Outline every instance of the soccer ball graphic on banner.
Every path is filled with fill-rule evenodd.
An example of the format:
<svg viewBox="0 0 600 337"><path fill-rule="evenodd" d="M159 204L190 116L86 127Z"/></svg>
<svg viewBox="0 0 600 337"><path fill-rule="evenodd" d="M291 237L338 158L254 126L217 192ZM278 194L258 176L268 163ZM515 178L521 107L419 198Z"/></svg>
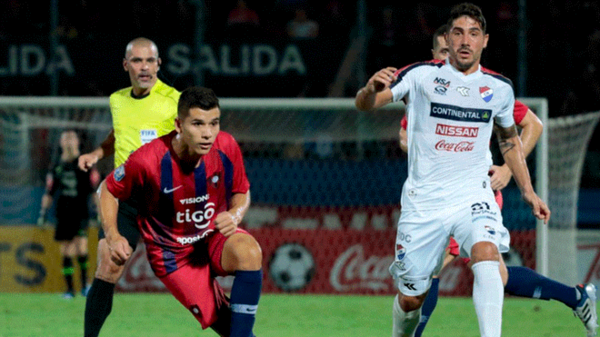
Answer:
<svg viewBox="0 0 600 337"><path fill-rule="evenodd" d="M296 291L301 289L308 285L315 273L315 264L314 259L310 251L302 245L297 243L286 243L277 248L272 257L269 263L269 273L277 287L285 291Z"/></svg>

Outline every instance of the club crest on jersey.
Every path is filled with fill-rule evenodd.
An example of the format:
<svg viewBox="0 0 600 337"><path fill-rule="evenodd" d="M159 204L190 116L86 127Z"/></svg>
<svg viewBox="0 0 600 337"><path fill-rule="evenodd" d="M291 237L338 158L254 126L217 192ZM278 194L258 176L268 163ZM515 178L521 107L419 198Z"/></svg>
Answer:
<svg viewBox="0 0 600 337"><path fill-rule="evenodd" d="M122 180L125 176L125 169L123 165L122 165L115 169L115 170L113 175L115 180L116 181L118 182Z"/></svg>
<svg viewBox="0 0 600 337"><path fill-rule="evenodd" d="M495 229L489 226L485 226L485 230L490 234L493 235L497 234L496 233Z"/></svg>
<svg viewBox="0 0 600 337"><path fill-rule="evenodd" d="M398 260L402 260L405 257L406 253L406 247L405 249L402 245L398 245L396 246L397 258Z"/></svg>
<svg viewBox="0 0 600 337"><path fill-rule="evenodd" d="M489 102L490 102L493 97L493 90L490 88L486 86L479 88L479 91L482 98L486 103Z"/></svg>
<svg viewBox="0 0 600 337"><path fill-rule="evenodd" d="M220 179L218 174L216 174L210 178L210 181L213 186L214 187L216 188L218 184L219 180Z"/></svg>

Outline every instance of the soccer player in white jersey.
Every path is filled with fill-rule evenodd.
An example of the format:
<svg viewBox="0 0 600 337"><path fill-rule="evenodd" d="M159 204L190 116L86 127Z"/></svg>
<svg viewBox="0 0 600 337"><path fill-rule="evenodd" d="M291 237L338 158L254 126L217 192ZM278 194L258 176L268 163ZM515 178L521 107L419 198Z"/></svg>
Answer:
<svg viewBox="0 0 600 337"><path fill-rule="evenodd" d="M500 76L482 72L479 65L481 54L489 39L484 18L479 7L465 3L454 7L448 22L448 40L450 52L448 61L433 61L414 64L399 70L389 67L378 71L356 95L356 105L359 110L368 111L405 98L408 118L408 177L402 190L402 212L398 227L395 262L389 267L399 290L393 306L393 336L412 336L420 319L420 309L431 282L431 276L439 272L450 236L454 237L461 247L461 255L472 258L474 278L473 298L482 336L500 336L503 299L503 286L499 270L500 253L508 251L510 239L508 231L502 224L502 217L490 186L489 169L489 140L495 123L500 149L525 201L531 208L534 216L547 222L550 217L550 211L544 202L534 192L513 118L514 94L510 81Z"/></svg>
<svg viewBox="0 0 600 337"><path fill-rule="evenodd" d="M501 256L500 261L500 270L506 294L528 298L559 301L569 307L582 322L587 331L587 337L596 336L597 323L596 302L596 288L593 283L581 284L572 287L546 277L529 268L522 266L506 266ZM513 115L515 122L521 131L520 137L522 142L524 155L528 156L534 148L543 130L543 125L532 110L516 99ZM415 337L421 337L430 317L437 304L439 285L439 279L436 274L433 279L427 296L421 308L421 320L415 333ZM502 210L503 200L501 191L509 183L512 177L510 170L504 165L500 166L492 165L490 169L491 186L495 193L496 201ZM433 46L432 53L433 59L443 60L447 59L449 50L445 34L447 30L447 25L443 25L436 30L433 37ZM446 250L442 269L455 260L460 254L458 244L452 239ZM400 148L407 153L406 116L401 121L400 136ZM469 258L464 258L465 263L470 263ZM482 71L488 71L482 67Z"/></svg>

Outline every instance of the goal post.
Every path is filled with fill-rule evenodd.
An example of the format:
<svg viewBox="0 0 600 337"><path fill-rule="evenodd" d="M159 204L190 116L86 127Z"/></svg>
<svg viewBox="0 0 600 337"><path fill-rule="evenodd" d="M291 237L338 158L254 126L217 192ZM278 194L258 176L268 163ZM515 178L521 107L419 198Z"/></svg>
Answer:
<svg viewBox="0 0 600 337"><path fill-rule="evenodd" d="M404 104L391 104L375 112L357 112L352 98L310 98L306 99L246 98L221 98L222 128L234 135L243 148L249 174L253 174L254 201L259 206L252 219L262 217L260 205L276 202L282 207L311 206L340 207L374 207L399 203L402 184L406 176L406 160L398 149L399 122L404 112ZM108 98L78 97L3 97L0 101L0 200L3 206L0 224L34 223L37 212L31 205L40 203L34 191L43 187L43 174L47 171L50 161L57 156L60 132L65 129L77 129L85 134L84 150L90 150L99 145L112 127ZM577 200L582 164L591 134L598 120L599 113L548 119L548 103L546 98L520 98L544 123L544 130L535 151L528 161L537 192L549 205L553 213L549 226L534 221L528 207L507 187L506 212L518 214L513 222L527 230L536 229L536 269L541 273L570 284L576 274L576 226ZM288 224L295 228L311 228L315 223L307 219ZM340 225L334 221L325 226L333 228Z"/></svg>

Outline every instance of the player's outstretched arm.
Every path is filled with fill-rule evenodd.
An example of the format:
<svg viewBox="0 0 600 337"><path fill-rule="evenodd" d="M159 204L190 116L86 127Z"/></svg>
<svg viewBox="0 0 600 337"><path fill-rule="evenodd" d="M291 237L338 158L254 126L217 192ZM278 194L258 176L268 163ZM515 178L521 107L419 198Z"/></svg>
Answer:
<svg viewBox="0 0 600 337"><path fill-rule="evenodd" d="M358 110L366 111L378 108L392 102L393 94L389 88L391 84L395 82L397 78L394 74L397 69L393 67L387 67L377 72L370 78L365 87L361 88L357 93L355 100L355 104Z"/></svg>
<svg viewBox="0 0 600 337"><path fill-rule="evenodd" d="M92 151L92 152L81 155L78 159L78 167L82 170L86 172L101 159L109 156L113 154L114 152L115 137L114 136L114 129L113 129L99 147Z"/></svg>
<svg viewBox="0 0 600 337"><path fill-rule="evenodd" d="M132 251L127 240L118 232L117 221L117 215L119 207L118 199L107 189L105 180L104 182L103 180L98 191L99 197L99 202L102 225L105 235L106 240L110 253L112 261L118 265L123 265L131 255Z"/></svg>
<svg viewBox="0 0 600 337"><path fill-rule="evenodd" d="M522 130L520 136L524 156L527 157L532 152L536 145L543 130L543 124L539 118L530 110L528 110L524 117L518 125ZM506 187L512 178L512 174L506 163L504 165L500 166L493 165L491 169L492 173L491 180L491 186L493 190L501 190Z"/></svg>
<svg viewBox="0 0 600 337"><path fill-rule="evenodd" d="M536 218L543 220L546 224L550 217L550 211L545 203L538 197L533 188L522 148L522 144L517 132L515 125L507 128L497 127L497 133L500 150L506 163L510 169L525 202L532 208L532 212Z"/></svg>
<svg viewBox="0 0 600 337"><path fill-rule="evenodd" d="M240 224L248 209L250 204L250 190L246 193L237 193L232 196L230 200L230 207L228 211L218 214L215 220L215 226L224 236L228 237L234 234L239 224Z"/></svg>

